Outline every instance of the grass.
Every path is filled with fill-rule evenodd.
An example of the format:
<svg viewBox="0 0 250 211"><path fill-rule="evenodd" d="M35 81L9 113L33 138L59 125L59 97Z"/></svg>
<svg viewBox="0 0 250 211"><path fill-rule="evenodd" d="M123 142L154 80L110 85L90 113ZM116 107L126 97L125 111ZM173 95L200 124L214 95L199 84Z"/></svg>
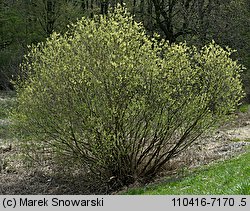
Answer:
<svg viewBox="0 0 250 211"><path fill-rule="evenodd" d="M242 141L246 142L250 142L250 139L242 139L244 140L237 138L235 138L230 141L235 142L242 142Z"/></svg>
<svg viewBox="0 0 250 211"><path fill-rule="evenodd" d="M0 101L0 118L6 118L7 117L8 107L6 102L2 101Z"/></svg>
<svg viewBox="0 0 250 211"><path fill-rule="evenodd" d="M248 149L248 152L236 158L207 166L204 166L197 170L193 172L189 175L176 181L170 182L164 182L158 185L150 185L143 188L131 189L124 194L135 195L250 195L250 167L249 163L250 159L250 152Z"/></svg>
<svg viewBox="0 0 250 211"><path fill-rule="evenodd" d="M9 117L9 110L14 104L14 98L13 98L15 94L14 92L8 92L0 91L0 139L8 139L10 135L8 130L9 124L8 115Z"/></svg>
<svg viewBox="0 0 250 211"><path fill-rule="evenodd" d="M247 113L250 109L250 104L244 104L240 106L238 110L242 113Z"/></svg>
<svg viewBox="0 0 250 211"><path fill-rule="evenodd" d="M10 92L8 92L0 91L0 118L3 119L8 117L8 113L9 109L13 106L14 102L13 98L15 95L15 93L13 92L8 91Z"/></svg>

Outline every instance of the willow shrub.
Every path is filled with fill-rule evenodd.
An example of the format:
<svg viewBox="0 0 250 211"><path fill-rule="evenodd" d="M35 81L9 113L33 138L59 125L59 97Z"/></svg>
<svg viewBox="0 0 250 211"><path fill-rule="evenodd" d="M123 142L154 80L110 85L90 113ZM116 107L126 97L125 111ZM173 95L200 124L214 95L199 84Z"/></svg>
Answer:
<svg viewBox="0 0 250 211"><path fill-rule="evenodd" d="M191 145L203 133L226 118L234 110L242 96L241 82L239 73L242 67L230 59L231 50L224 50L213 42L200 50L181 44L169 45L166 41L158 42L156 38L149 38L141 24L135 22L125 9L118 7L114 13L110 13L106 16L97 16L92 19L82 19L72 26L66 34L62 35L54 33L46 42L32 47L22 66L23 78L18 81L16 86L18 95L17 99L18 105L12 114L16 130L29 152L35 151L37 155L41 155L43 149L49 147L55 155L62 159L82 163L82 170L91 174L105 182L114 184L118 187L130 184L138 180L147 180L153 178L162 168L165 163Z"/></svg>

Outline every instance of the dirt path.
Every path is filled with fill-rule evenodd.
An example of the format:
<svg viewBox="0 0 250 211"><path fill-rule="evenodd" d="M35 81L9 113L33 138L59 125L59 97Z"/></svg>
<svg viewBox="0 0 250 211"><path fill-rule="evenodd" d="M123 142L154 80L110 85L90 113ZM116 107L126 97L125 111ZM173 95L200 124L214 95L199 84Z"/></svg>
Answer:
<svg viewBox="0 0 250 211"><path fill-rule="evenodd" d="M186 157L191 157L189 162L190 166L197 166L209 163L215 160L222 159L226 159L231 158L245 152L245 151L250 149L246 146L250 146L250 110L246 113L239 113L235 119L229 123L226 124L215 132L214 134L202 138L197 144L198 145L193 146L193 150L188 150L186 153Z"/></svg>
<svg viewBox="0 0 250 211"><path fill-rule="evenodd" d="M248 125L238 128L234 128L226 131L225 134L231 139L238 140L236 139L241 140L250 140L250 121L247 121L246 124Z"/></svg>

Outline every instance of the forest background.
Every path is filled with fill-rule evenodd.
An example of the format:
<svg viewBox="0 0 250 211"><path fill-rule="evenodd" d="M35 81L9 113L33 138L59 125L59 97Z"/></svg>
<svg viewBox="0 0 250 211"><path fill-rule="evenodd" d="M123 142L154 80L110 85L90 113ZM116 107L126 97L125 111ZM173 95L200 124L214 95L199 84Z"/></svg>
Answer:
<svg viewBox="0 0 250 211"><path fill-rule="evenodd" d="M27 51L27 46L41 42L46 40L54 31L62 33L67 32L67 26L83 16L92 17L98 14L106 14L109 8L113 8L118 3L125 3L130 12L135 16L136 21L142 22L146 29L148 34L151 35L156 32L171 43L187 42L188 45L194 45L198 47L208 43L212 40L223 47L229 47L238 51L234 55L234 59L238 59L245 67L242 77L246 94L245 101L250 103L250 1L246 0L0 0L0 90L14 89L10 80L15 80L19 74L19 64L22 62L23 56Z"/></svg>

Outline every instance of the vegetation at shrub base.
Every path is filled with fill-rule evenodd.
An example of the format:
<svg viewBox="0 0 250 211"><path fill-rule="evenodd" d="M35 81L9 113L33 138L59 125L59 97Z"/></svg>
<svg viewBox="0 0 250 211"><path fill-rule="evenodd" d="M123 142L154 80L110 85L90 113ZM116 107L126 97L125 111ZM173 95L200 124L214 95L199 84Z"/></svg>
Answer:
<svg viewBox="0 0 250 211"><path fill-rule="evenodd" d="M144 188L132 189L124 194L135 195L143 194L150 195L169 195L167 194L176 195L236 195L250 195L250 173L249 165L245 165L249 162L250 156L250 152L247 153L231 160L221 162L207 166L202 167L195 171L190 173L187 177L185 176L176 181L172 182L164 183L157 185L148 186Z"/></svg>
<svg viewBox="0 0 250 211"><path fill-rule="evenodd" d="M148 37L142 25L135 22L126 9L120 6L113 13L109 13L105 16L96 16L92 19L83 18L69 28L68 32L64 35L53 33L45 42L32 47L26 57L26 61L22 65L22 75L17 82L16 86L17 94L17 106L12 113L12 120L14 124L14 131L18 135L29 155L38 157L49 151L54 161L65 163L65 168L71 165L78 164L82 166L82 171L92 175L92 179L101 181L112 190L131 184L137 181L150 181L161 169L166 162L190 146L203 133L228 118L230 113L234 111L243 95L240 73L243 69L237 62L230 59L231 49L224 50L213 42L205 46L200 50L194 47L188 47L185 43L171 45L163 40L159 42L158 34L152 38Z"/></svg>

